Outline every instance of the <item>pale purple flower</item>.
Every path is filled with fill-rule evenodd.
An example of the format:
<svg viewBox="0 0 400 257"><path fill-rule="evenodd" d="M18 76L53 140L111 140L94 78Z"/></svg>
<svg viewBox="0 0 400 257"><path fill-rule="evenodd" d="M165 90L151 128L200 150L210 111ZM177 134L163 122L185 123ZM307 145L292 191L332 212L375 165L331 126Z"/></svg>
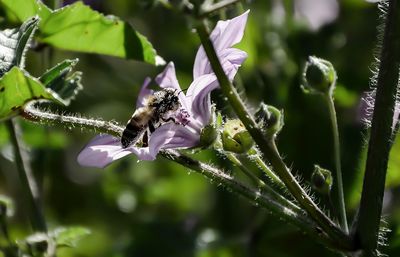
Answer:
<svg viewBox="0 0 400 257"><path fill-rule="evenodd" d="M194 78L186 93L181 92L181 88L176 77L174 64L170 62L162 73L154 79L161 88L172 88L178 90L181 107L176 113L174 117L177 123L171 122L166 123L157 128L149 137L149 142L147 147L140 147L132 145L124 149L121 145L119 138L108 135L100 135L94 138L80 153L78 157L78 162L83 166L100 167L104 167L112 162L130 154L134 154L141 160L154 160L161 149L176 149L191 148L199 145L201 129L211 123L211 104L210 95L211 91L218 87L218 82L202 46L197 53L194 64L193 73ZM247 58L247 54L243 51L231 47L242 40L249 10L243 14L230 20L224 21L219 21L210 36L215 48L223 68L230 80L234 80L233 79L243 61ZM151 80L146 78L139 94L137 101L137 108L143 106L146 97L154 92L148 88Z"/></svg>

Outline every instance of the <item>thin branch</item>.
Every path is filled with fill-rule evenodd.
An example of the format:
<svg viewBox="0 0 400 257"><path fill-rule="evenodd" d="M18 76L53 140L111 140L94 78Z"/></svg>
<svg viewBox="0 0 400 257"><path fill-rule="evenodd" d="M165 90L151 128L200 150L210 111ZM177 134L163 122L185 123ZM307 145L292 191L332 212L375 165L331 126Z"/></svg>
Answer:
<svg viewBox="0 0 400 257"><path fill-rule="evenodd" d="M336 173L336 181L338 194L339 210L339 217L342 229L344 229L348 234L348 225L347 221L345 204L343 186L342 172L341 165L340 146L339 131L334 103L331 93L324 96L326 102L328 106L330 119L332 128L334 145L334 154Z"/></svg>
<svg viewBox="0 0 400 257"><path fill-rule="evenodd" d="M35 179L34 178L28 162L28 157L22 148L23 148L21 140L18 134L15 122L11 119L6 121L6 125L9 132L12 144L14 148L15 161L21 183L24 199L28 205L31 223L34 231L38 231L45 232L47 231L45 220L42 212L41 205L40 197Z"/></svg>

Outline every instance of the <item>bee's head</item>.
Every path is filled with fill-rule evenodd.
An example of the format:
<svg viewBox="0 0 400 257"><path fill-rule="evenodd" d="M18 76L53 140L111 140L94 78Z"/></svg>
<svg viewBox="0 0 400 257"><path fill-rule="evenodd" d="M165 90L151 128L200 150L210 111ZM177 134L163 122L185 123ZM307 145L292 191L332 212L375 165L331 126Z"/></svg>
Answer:
<svg viewBox="0 0 400 257"><path fill-rule="evenodd" d="M176 89L170 88L165 88L160 91L156 92L154 95L156 99L157 104L160 109L160 113L161 112L175 111L178 110L181 105L178 95L179 95L180 91Z"/></svg>

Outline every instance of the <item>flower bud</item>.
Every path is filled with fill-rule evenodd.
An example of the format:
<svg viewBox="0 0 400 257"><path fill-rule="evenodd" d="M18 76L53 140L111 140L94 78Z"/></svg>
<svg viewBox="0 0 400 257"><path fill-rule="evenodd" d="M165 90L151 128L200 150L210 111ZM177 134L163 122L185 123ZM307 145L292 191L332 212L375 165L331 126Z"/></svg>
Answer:
<svg viewBox="0 0 400 257"><path fill-rule="evenodd" d="M332 186L333 180L330 170L324 169L317 165L314 166L314 171L311 177L311 179L312 187L317 191L322 194L324 194L328 195L330 192Z"/></svg>
<svg viewBox="0 0 400 257"><path fill-rule="evenodd" d="M336 72L332 64L328 61L312 56L310 56L307 62L303 74L303 78L306 85L302 86L304 91L313 93L332 94L333 90L334 90L337 77Z"/></svg>
<svg viewBox="0 0 400 257"><path fill-rule="evenodd" d="M200 133L200 147L205 148L206 148L212 145L217 138L218 135L217 130L215 124L212 123L204 127L203 128Z"/></svg>
<svg viewBox="0 0 400 257"><path fill-rule="evenodd" d="M221 138L224 150L236 153L245 153L250 150L254 143L253 139L240 120L236 119L234 120L229 120L225 122Z"/></svg>
<svg viewBox="0 0 400 257"><path fill-rule="evenodd" d="M255 114L256 121L258 124L264 131L267 137L272 137L279 133L282 128L284 124L284 119L283 112L272 106L261 103L260 107Z"/></svg>

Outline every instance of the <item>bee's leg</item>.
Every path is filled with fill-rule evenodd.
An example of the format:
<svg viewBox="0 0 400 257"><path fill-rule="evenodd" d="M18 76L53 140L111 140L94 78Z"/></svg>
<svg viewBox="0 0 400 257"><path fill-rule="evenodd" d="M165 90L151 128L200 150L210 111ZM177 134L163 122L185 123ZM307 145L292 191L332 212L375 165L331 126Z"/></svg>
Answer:
<svg viewBox="0 0 400 257"><path fill-rule="evenodd" d="M160 118L165 122L173 121L175 124L179 124L179 122L175 122L177 121L172 117L171 117L164 119L165 118Z"/></svg>
<svg viewBox="0 0 400 257"><path fill-rule="evenodd" d="M150 121L148 125L149 134L155 131L155 127L152 121Z"/></svg>
<svg viewBox="0 0 400 257"><path fill-rule="evenodd" d="M142 147L147 147L148 145L149 139L149 135L150 131L149 133L148 128L144 133L143 137L142 138Z"/></svg>

